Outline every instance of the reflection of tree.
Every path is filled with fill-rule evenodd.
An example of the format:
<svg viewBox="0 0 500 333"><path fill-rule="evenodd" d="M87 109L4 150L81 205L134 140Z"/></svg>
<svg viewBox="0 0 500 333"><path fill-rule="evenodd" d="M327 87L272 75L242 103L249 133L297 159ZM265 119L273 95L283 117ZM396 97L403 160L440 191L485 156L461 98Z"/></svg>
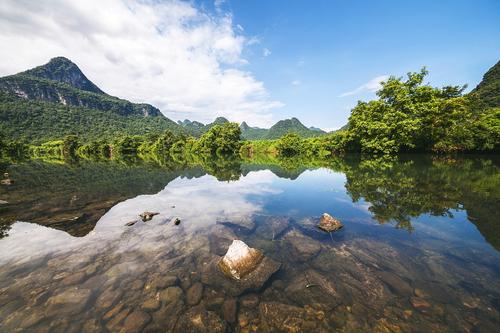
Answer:
<svg viewBox="0 0 500 333"><path fill-rule="evenodd" d="M202 156L197 160L205 171L209 174L214 176L220 181L231 181L238 180L241 175L241 158L234 156L218 156L206 157Z"/></svg>
<svg viewBox="0 0 500 333"><path fill-rule="evenodd" d="M500 201L500 175L497 164L492 160L466 158L457 160L449 159L435 159L421 156L408 159L375 159L345 164L344 171L347 177L346 190L355 202L362 198L370 204L369 210L373 213L375 219L381 223L395 220L397 228L413 230L410 220L424 214L429 214L435 216L452 216L452 210L467 210L469 216L477 216L476 220L471 219L481 231L482 226L488 226L489 232L492 244L498 247L498 227L492 220L494 207L499 207Z"/></svg>

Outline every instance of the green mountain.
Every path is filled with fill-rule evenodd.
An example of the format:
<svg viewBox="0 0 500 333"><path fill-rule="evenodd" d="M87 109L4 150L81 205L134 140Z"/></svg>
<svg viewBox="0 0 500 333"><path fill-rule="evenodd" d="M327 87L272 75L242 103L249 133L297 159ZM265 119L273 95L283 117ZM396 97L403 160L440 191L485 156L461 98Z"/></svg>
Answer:
<svg viewBox="0 0 500 333"><path fill-rule="evenodd" d="M247 140L255 140L264 139L268 132L268 129L265 129L257 127L251 127L245 122L240 123L240 128L242 133L242 137Z"/></svg>
<svg viewBox="0 0 500 333"><path fill-rule="evenodd" d="M229 122L226 118L222 117L217 117L212 123L206 124L206 125L200 122L196 121L191 121L187 119L183 121L177 121L177 124L184 128L184 129L187 133L192 135L195 136L200 136L206 132L215 125L219 124L223 124Z"/></svg>
<svg viewBox="0 0 500 333"><path fill-rule="evenodd" d="M295 133L302 137L310 137L319 136L325 134L325 132L319 129L312 129L308 128L304 125L296 118L292 118L279 121L269 129L264 139L277 139L284 135L288 133Z"/></svg>
<svg viewBox="0 0 500 333"><path fill-rule="evenodd" d="M474 97L478 104L479 108L483 109L488 108L493 108L500 107L500 61L499 61L485 73L481 82L470 93L471 96Z"/></svg>
<svg viewBox="0 0 500 333"><path fill-rule="evenodd" d="M7 137L37 142L60 138L68 134L76 134L85 139L110 138L123 134L138 135L150 133L160 133L168 129L177 132L182 131L182 127L161 114L159 110L151 105L134 103L106 94L88 79L74 63L63 57L53 58L49 63L24 72L0 78L0 129Z"/></svg>

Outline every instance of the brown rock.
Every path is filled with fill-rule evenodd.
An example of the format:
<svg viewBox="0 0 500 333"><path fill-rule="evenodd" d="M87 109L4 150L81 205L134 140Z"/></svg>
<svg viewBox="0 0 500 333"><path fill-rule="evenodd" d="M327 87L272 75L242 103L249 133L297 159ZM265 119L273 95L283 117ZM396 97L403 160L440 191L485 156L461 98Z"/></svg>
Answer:
<svg viewBox="0 0 500 333"><path fill-rule="evenodd" d="M247 246L242 240L234 240L228 250L226 254L219 263L219 267L224 274L229 277L234 279L239 280L254 270L261 261L263 257L263 255L261 251Z"/></svg>
<svg viewBox="0 0 500 333"><path fill-rule="evenodd" d="M395 293L399 295L408 295L408 296L413 294L413 288L405 281L394 273L387 271L382 271L378 273L379 278Z"/></svg>
<svg viewBox="0 0 500 333"><path fill-rule="evenodd" d="M183 292L181 288L177 287L170 287L160 292L159 297L161 301L168 304L173 302L177 302L182 296Z"/></svg>
<svg viewBox="0 0 500 333"><path fill-rule="evenodd" d="M62 280L62 284L66 285L70 285L77 284L83 281L86 275L84 272L77 272L77 273L69 275Z"/></svg>
<svg viewBox="0 0 500 333"><path fill-rule="evenodd" d="M432 305L425 300L421 298L417 297L411 297L410 300L411 305L416 309L422 312L426 312L431 306Z"/></svg>
<svg viewBox="0 0 500 333"><path fill-rule="evenodd" d="M240 302L241 306L247 308L255 308L259 303L259 298L257 294L253 293L249 294L248 294L241 297Z"/></svg>
<svg viewBox="0 0 500 333"><path fill-rule="evenodd" d="M141 308L147 311L153 311L158 309L161 305L161 303L158 296L158 300L157 298L152 298L147 300L142 304Z"/></svg>
<svg viewBox="0 0 500 333"><path fill-rule="evenodd" d="M96 301L95 306L102 309L106 309L110 307L120 298L122 294L120 291L112 289L113 288L108 288L98 297Z"/></svg>
<svg viewBox="0 0 500 333"><path fill-rule="evenodd" d="M236 320L237 306L237 302L235 298L230 298L232 299L225 300L222 307L224 318L227 322L232 323L234 323Z"/></svg>
<svg viewBox="0 0 500 333"><path fill-rule="evenodd" d="M180 317L173 332L181 332L204 333L206 332L211 333L222 333L226 331L226 325L216 313L211 311L207 311L200 305L198 305L189 309L186 313Z"/></svg>
<svg viewBox="0 0 500 333"><path fill-rule="evenodd" d="M321 244L317 241L309 237L304 235L295 229L286 234L284 238L289 245L293 256L297 259L301 261L307 261L313 257L318 254L321 249Z"/></svg>
<svg viewBox="0 0 500 333"><path fill-rule="evenodd" d="M48 299L46 303L46 312L47 316L54 315L72 315L80 313L85 307L91 295L91 291L88 289L84 289L72 288L64 291Z"/></svg>
<svg viewBox="0 0 500 333"><path fill-rule="evenodd" d="M201 299L203 291L203 285L199 282L198 282L194 284L187 290L186 299L187 303L190 305L195 305L199 303Z"/></svg>
<svg viewBox="0 0 500 333"><path fill-rule="evenodd" d="M301 332L303 331L302 327L305 320L305 310L301 308L276 302L264 302L259 305L259 310L260 316L267 324L271 329L271 331L296 332Z"/></svg>
<svg viewBox="0 0 500 333"><path fill-rule="evenodd" d="M330 215L327 213L323 213L323 214L318 225L318 228L324 231L329 232L333 232L338 230L342 228L343 224L338 220L334 218Z"/></svg>
<svg viewBox="0 0 500 333"><path fill-rule="evenodd" d="M124 333L128 333L141 332L142 329L148 324L151 319L150 315L145 312L137 310L128 315L120 332Z"/></svg>
<svg viewBox="0 0 500 333"><path fill-rule="evenodd" d="M139 215L143 221L144 222L151 221L154 216L159 214L159 212L152 212L146 211Z"/></svg>

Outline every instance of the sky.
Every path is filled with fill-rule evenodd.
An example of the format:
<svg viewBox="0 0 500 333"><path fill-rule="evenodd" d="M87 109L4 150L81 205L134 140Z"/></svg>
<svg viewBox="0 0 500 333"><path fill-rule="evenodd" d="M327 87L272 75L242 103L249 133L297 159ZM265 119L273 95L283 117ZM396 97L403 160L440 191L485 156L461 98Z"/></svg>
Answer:
<svg viewBox="0 0 500 333"><path fill-rule="evenodd" d="M89 78L107 93L136 102L145 102L157 106L166 116L175 120L191 119L208 123L219 115L238 122L246 121L251 126L268 127L280 119L297 117L306 125L332 131L344 125L357 101L374 99L381 82L391 75L401 77L426 65L430 73L426 81L435 86L468 84L471 89L481 80L483 74L500 59L500 0L350 1L346 0L304 1L253 0L145 1L98 0L76 1L50 0L31 1L1 0L0 5L0 76L13 74L44 63L55 56L64 56L75 62Z"/></svg>

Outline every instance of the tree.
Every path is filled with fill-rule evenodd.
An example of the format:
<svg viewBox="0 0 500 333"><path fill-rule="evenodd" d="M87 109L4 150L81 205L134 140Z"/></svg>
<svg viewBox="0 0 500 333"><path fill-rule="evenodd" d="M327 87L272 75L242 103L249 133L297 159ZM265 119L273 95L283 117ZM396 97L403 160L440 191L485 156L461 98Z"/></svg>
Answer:
<svg viewBox="0 0 500 333"><path fill-rule="evenodd" d="M298 134L294 133L288 133L283 136L279 139L276 147L279 155L281 156L288 157L300 154L303 150L303 144L302 140Z"/></svg>
<svg viewBox="0 0 500 333"><path fill-rule="evenodd" d="M75 135L68 135L64 137L63 142L62 149L62 153L64 157L74 157L76 156L76 152L79 146L79 141L77 136Z"/></svg>
<svg viewBox="0 0 500 333"><path fill-rule="evenodd" d="M215 125L207 132L201 136L194 146L194 150L200 153L211 155L233 155L238 153L241 146L240 135L241 137L241 131L237 123L228 122L221 125Z"/></svg>

